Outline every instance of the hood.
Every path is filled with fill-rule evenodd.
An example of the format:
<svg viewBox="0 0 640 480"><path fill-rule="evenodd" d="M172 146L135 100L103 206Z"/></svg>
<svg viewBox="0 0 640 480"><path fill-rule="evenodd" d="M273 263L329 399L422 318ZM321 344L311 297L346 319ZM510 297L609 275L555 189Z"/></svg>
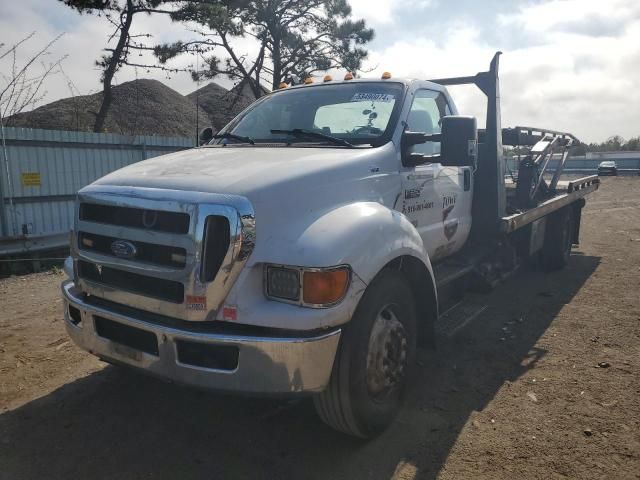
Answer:
<svg viewBox="0 0 640 480"><path fill-rule="evenodd" d="M322 234L329 224L320 222L314 230L317 222L331 212L345 205L361 202L375 202L392 208L399 195L400 183L397 153L392 142L378 148L308 148L286 147L203 147L171 154L136 163L107 175L92 185L97 187L106 186L136 187L223 194L233 194L243 196L251 202L255 213L256 246L248 266L262 262L298 258L305 264L320 266L334 265L333 260L317 260L330 257L307 257L318 249L318 245L309 245L305 232L310 230ZM334 250L335 261L341 260L338 252ZM285 253L296 251L296 258Z"/></svg>
<svg viewBox="0 0 640 480"><path fill-rule="evenodd" d="M317 192L322 191L321 197L331 196L333 205L340 200L336 195L345 199L366 199L368 187L362 188L371 178L379 178L383 171L382 162L393 150L392 143L382 147L361 149L330 148L264 147L201 147L162 156L136 163L116 171L96 181L93 185L110 185L196 191L211 193L235 194L247 197L256 207L265 202L270 203L277 197L283 197L289 200L305 198L308 204L318 197Z"/></svg>

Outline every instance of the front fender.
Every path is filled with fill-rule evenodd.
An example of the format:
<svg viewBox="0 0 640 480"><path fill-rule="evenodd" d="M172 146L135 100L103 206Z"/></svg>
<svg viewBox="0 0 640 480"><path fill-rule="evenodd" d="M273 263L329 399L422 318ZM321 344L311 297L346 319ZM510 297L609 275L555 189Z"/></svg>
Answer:
<svg viewBox="0 0 640 480"><path fill-rule="evenodd" d="M268 240L260 246L260 239L251 260L230 292L227 302L238 306L238 322L272 327L294 329L314 329L340 325L349 321L366 287L384 267L395 259L408 256L416 258L427 268L433 286L433 274L430 261L418 232L405 216L376 202L357 202L336 208L318 216L309 225L302 225L299 218L295 229L292 221L289 231L271 232ZM312 267L326 267L344 264L350 265L355 275L347 297L338 305L325 309L312 309L266 299L263 292L262 275L264 263Z"/></svg>
<svg viewBox="0 0 640 480"><path fill-rule="evenodd" d="M337 208L322 216L306 228L298 240L299 249L293 252L294 265L325 266L348 264L363 281L368 284L384 266L396 258L407 255L416 257L422 261L432 275L431 263L420 236L416 229L403 214L375 202L358 202Z"/></svg>

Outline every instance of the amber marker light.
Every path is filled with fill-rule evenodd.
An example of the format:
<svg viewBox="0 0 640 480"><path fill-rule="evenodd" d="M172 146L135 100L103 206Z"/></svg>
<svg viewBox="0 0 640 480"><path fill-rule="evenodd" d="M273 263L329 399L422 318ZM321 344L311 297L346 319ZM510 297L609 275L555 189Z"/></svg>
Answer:
<svg viewBox="0 0 640 480"><path fill-rule="evenodd" d="M332 79L331 75L325 75L324 79L323 80L324 82L328 82L332 81Z"/></svg>
<svg viewBox="0 0 640 480"><path fill-rule="evenodd" d="M350 273L349 269L345 267L330 270L310 271L305 271L303 277L303 302L307 304L328 306L337 303L344 297L349 283Z"/></svg>
<svg viewBox="0 0 640 480"><path fill-rule="evenodd" d="M81 238L81 242L84 246L89 248L93 248L94 244L94 242L92 239L82 236Z"/></svg>
<svg viewBox="0 0 640 480"><path fill-rule="evenodd" d="M391 73L389 72L385 72L383 73L381 78L384 80L390 79L391 77Z"/></svg>
<svg viewBox="0 0 640 480"><path fill-rule="evenodd" d="M314 82L313 78L309 77L307 77L304 81L305 86L306 85L311 84Z"/></svg>
<svg viewBox="0 0 640 480"><path fill-rule="evenodd" d="M279 89L284 89L288 87L288 84L284 82L281 82L279 85Z"/></svg>
<svg viewBox="0 0 640 480"><path fill-rule="evenodd" d="M352 73L350 72L349 72L345 74L344 79L345 81L352 80L353 80L354 77Z"/></svg>

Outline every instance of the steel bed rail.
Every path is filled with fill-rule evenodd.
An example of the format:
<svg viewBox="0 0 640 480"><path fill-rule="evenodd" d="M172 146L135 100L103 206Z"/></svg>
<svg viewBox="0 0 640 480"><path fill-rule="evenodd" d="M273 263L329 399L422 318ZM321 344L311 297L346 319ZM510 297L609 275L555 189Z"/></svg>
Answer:
<svg viewBox="0 0 640 480"><path fill-rule="evenodd" d="M600 181L597 175L593 175L568 182L567 192L554 197L527 211L503 217L500 222L500 230L504 233L510 233L521 228L570 204L598 189Z"/></svg>

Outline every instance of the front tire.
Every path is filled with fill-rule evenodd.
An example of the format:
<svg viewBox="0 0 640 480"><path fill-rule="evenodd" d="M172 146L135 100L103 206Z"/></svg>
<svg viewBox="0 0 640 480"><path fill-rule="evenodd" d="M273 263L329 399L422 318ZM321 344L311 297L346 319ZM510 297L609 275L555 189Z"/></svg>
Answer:
<svg viewBox="0 0 640 480"><path fill-rule="evenodd" d="M379 434L391 424L401 404L406 387L407 371L414 362L416 343L416 319L414 299L406 279L397 271L388 270L383 272L369 285L362 298L351 321L343 330L330 381L325 391L314 397L314 405L321 419L334 429L353 436L368 438Z"/></svg>

